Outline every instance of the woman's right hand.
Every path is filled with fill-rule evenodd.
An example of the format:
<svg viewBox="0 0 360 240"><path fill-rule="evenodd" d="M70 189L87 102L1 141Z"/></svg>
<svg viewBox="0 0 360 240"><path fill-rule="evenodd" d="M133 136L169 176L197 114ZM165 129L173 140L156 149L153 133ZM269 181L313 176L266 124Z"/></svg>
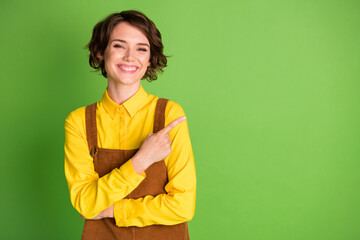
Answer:
<svg viewBox="0 0 360 240"><path fill-rule="evenodd" d="M150 166L154 163L160 161L168 156L171 152L171 143L169 131L187 118L183 116L176 119L170 123L165 127L156 133L150 133L146 138L138 151L131 160L134 169L136 173L140 174L146 170Z"/></svg>

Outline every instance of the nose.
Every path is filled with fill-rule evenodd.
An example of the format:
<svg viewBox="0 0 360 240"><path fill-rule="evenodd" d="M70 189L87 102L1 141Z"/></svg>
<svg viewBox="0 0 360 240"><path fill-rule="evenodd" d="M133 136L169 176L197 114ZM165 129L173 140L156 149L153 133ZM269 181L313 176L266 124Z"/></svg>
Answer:
<svg viewBox="0 0 360 240"><path fill-rule="evenodd" d="M125 53L124 55L124 59L125 61L129 61L130 62L134 60L134 54L132 49L130 48L128 48Z"/></svg>

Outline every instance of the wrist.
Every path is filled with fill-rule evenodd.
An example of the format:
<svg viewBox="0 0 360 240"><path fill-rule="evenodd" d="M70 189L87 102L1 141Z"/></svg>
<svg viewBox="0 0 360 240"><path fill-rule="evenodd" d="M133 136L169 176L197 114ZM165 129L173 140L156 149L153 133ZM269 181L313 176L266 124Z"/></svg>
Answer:
<svg viewBox="0 0 360 240"><path fill-rule="evenodd" d="M107 214L108 218L114 218L114 205L110 205L112 206L108 208L108 213Z"/></svg>
<svg viewBox="0 0 360 240"><path fill-rule="evenodd" d="M138 152L132 157L131 161L133 168L138 175L139 173L139 175L145 171L150 165L146 159L142 154Z"/></svg>

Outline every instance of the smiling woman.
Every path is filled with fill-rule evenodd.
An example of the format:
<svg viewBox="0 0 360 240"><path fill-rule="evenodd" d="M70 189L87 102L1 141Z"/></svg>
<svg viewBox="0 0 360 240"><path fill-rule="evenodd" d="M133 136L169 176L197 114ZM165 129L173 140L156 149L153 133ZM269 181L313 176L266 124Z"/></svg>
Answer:
<svg viewBox="0 0 360 240"><path fill-rule="evenodd" d="M98 59L105 61L105 69L107 73L109 81L109 84L117 85L121 82L124 85L133 85L137 90L141 81L137 81L142 78L150 65L150 44L146 37L140 30L126 22L121 22L115 26L110 35L110 42L103 55L98 54Z"/></svg>
<svg viewBox="0 0 360 240"><path fill-rule="evenodd" d="M189 239L187 221L192 219L195 209L196 180L193 154L185 115L181 106L175 102L149 94L143 89L140 83L143 78L149 81L157 79L157 75L166 65L160 33L152 21L140 12L131 10L112 14L95 26L91 40L87 46L90 51L89 63L91 67L101 71L102 75L107 79L108 85L100 101L82 108L77 109L69 114L65 122L65 174L68 184L72 204L85 221L82 239L173 239Z"/></svg>
<svg viewBox="0 0 360 240"><path fill-rule="evenodd" d="M100 22L94 27L92 39L86 47L90 50L89 64L94 68L101 71L105 78L107 77L107 73L105 69L103 59L98 56L103 55L109 43L110 36L113 32L114 28L120 23L127 23L142 33L146 38L146 42L139 42L140 46L147 43L151 55L149 68L143 77L141 78L150 81L157 79L157 73L163 71L162 68L166 67L167 61L166 57L163 53L163 46L161 38L161 34L153 22L143 14L137 11L132 10L128 11L124 11L120 13L115 13L110 15L104 20ZM120 40L121 43L125 39L115 39L112 40Z"/></svg>

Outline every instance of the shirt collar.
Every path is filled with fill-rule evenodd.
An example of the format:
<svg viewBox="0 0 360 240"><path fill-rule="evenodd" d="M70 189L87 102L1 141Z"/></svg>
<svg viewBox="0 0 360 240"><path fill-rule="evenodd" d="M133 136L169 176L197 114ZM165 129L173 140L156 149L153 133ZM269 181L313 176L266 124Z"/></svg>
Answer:
<svg viewBox="0 0 360 240"><path fill-rule="evenodd" d="M132 118L136 113L137 111L143 107L146 103L148 99L148 93L142 88L141 84L137 92L132 96L120 105L114 102L109 96L107 89L106 90L102 97L101 102L103 105L106 111L111 117L112 118L114 118L116 113L117 109L120 109L122 105L130 115Z"/></svg>

